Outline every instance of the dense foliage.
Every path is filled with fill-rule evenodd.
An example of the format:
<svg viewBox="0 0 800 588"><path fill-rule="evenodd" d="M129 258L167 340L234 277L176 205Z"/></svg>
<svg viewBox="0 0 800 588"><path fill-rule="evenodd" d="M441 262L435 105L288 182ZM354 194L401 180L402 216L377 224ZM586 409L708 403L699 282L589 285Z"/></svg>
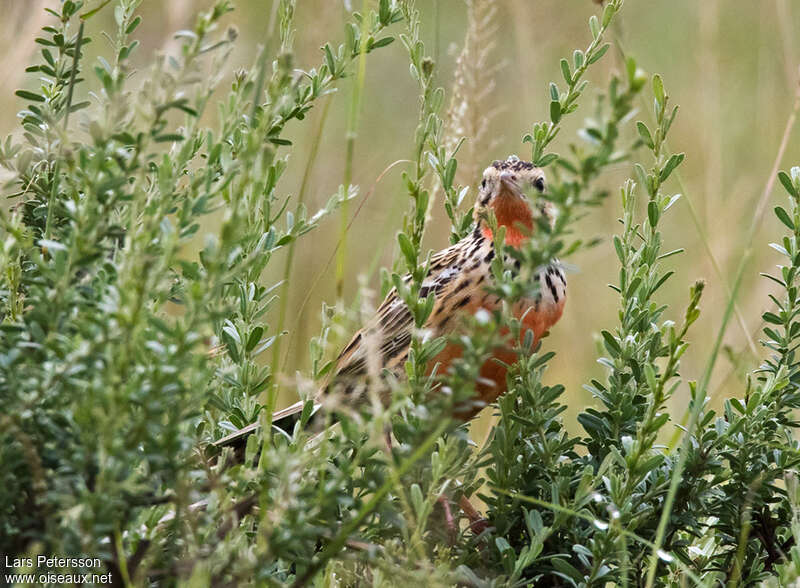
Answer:
<svg viewBox="0 0 800 588"><path fill-rule="evenodd" d="M685 311L676 315L658 300L659 289L672 275L669 250L659 224L679 197L668 192L669 179L685 156L668 152L666 138L676 115L658 74L650 79L629 56L621 73L612 76L565 155L548 151L566 119L585 102L586 71L610 50L604 38L623 1L611 0L589 21L589 46L561 62L563 80L549 84L550 116L524 137L533 162L548 169L548 194L560 213L552 226L543 220L521 250L505 248L498 229L491 290L504 301L503 311L475 315L460 338L465 353L449 373L427 375L426 365L446 341L415 333L403 382L395 382L390 407L374 402L314 440L301 425L289 436L270 428L278 381L264 355L282 333L265 322L279 285L263 283L273 252L302 238L340 207L346 233L346 204L359 194L353 185L338 186L325 209L310 216L302 205L291 206L279 183L292 147L284 132L345 80L364 81L352 72L399 35L420 93L420 117L404 182L409 198L394 272L384 272L383 286L395 286L421 328L431 312L433 299L419 297L429 261L423 242L432 193L442 193L453 241L472 230L467 189L455 182L461 137L449 137L435 64L420 39L420 15L413 1L380 0L366 13L353 13L340 46L324 45L321 64L301 72L293 61L293 0L280 0L274 33L248 70L237 72L229 88L216 94L236 32L218 30L231 6L224 0L198 16L193 30L181 32L179 54L157 57L140 77L131 68L139 0L114 1L113 51L91 65L83 55L85 22L106 5L65 0L39 38L38 88L16 92L26 103L17 132L0 147L0 163L12 176L3 189L12 206L0 212L0 420L0 552L100 557L105 571L121 584L289 584L554 585L785 584L800 577L800 489L796 474L800 368L795 357L800 335L800 167L779 176L789 204L774 211L789 233L772 246L785 257L764 330L765 359L718 416L708 407L707 380L685 383L678 368L699 310L703 283L691 286ZM597 242L574 237L574 221L609 201L621 207L620 232L607 247L618 263L619 322L601 333L605 377L586 383L598 402L578 416L583 435L570 437L562 422L561 386L543 378L553 353L524 338L509 373L509 392L498 402L499 421L483 447L476 447L463 424L450 418L454 407L472 396L479 367L508 330L519 334L520 326L507 310L518 297L535 295L537 269ZM297 383L306 398L331 369L330 323L309 343L313 381ZM230 430L260 419L265 426L249 440L243 466L211 444ZM633 171L615 199L597 183L608 167L623 164ZM481 496L487 520L477 524L459 518L458 500ZM668 415L667 402L681 388L692 398L685 415ZM653 107L652 122L631 124L640 95Z"/></svg>

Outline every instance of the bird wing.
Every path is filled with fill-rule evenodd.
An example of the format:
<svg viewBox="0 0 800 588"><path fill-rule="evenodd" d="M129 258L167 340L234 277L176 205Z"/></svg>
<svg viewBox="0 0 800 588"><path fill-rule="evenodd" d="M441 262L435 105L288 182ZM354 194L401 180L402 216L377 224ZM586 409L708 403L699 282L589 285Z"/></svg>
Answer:
<svg viewBox="0 0 800 588"><path fill-rule="evenodd" d="M350 386L363 381L369 372L368 360L376 357L380 369L386 368L398 374L407 358L414 326L413 318L405 302L399 297L396 288L392 288L377 310L375 316L361 329L352 338L337 359L336 369L329 385L340 386L347 390ZM426 324L426 328L431 326L431 320L441 304L441 295L453 281L457 279L461 268L459 263L463 246L459 243L434 254L431 258L428 273L420 289L419 298L427 297L432 291L437 298L431 315ZM402 278L406 282L410 281L410 274Z"/></svg>
<svg viewBox="0 0 800 588"><path fill-rule="evenodd" d="M371 357L379 358L379 366L400 375L407 357L414 326L413 317L394 287L387 295L370 321L354 335L338 357L334 374L323 390L342 389L347 396L362 398L369 370L368 361ZM459 302L454 300L457 293L468 283L473 258L477 252L475 245L467 241L462 241L431 256L428 272L420 290L420 297L427 297L432 291L436 298L433 310L425 326L434 331L435 336L442 334L451 314L445 312L452 299L454 307L459 307ZM301 401L273 415L273 424L290 434L305 404ZM259 427L259 423L254 423L217 441L215 446L235 446L242 455L247 437ZM403 280L411 281L408 274Z"/></svg>

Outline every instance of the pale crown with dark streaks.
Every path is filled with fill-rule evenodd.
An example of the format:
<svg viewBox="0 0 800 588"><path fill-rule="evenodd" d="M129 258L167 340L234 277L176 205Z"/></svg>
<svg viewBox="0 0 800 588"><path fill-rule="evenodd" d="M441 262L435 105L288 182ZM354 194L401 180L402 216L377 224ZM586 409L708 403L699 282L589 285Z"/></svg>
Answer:
<svg viewBox="0 0 800 588"><path fill-rule="evenodd" d="M476 208L491 206L493 200L503 193L525 199L527 193L532 191L543 193L545 189L545 178L543 170L529 162L521 160L516 155L510 155L505 161L496 160L484 170L480 186Z"/></svg>

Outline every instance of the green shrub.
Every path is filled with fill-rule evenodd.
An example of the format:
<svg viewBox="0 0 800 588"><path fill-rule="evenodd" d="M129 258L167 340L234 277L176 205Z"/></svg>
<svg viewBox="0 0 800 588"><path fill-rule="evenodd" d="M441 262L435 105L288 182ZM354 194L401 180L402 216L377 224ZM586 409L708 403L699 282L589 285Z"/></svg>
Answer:
<svg viewBox="0 0 800 588"><path fill-rule="evenodd" d="M218 29L231 5L221 0L180 35L180 55L153 59L139 88L130 74L139 0L117 0L112 50L91 67L84 58L84 23L98 10L66 0L38 39L41 61L27 69L43 80L37 89L16 92L26 103L19 133L0 148L0 164L13 175L3 190L13 205L0 214L0 397L4 407L0 437L0 551L13 556L40 554L101 558L100 568L65 571L109 573L121 584L254 584L601 585L788 583L800 577L800 495L796 474L800 370L795 354L800 333L800 167L779 176L790 203L774 211L789 232L775 248L788 259L774 280L783 290L775 311L764 313L766 358L718 416L707 407L707 381L683 382L679 369L690 327L699 315L702 282L690 287L687 308L676 322L657 294L673 272L660 222L677 199L666 189L684 154L669 154L665 140L676 115L658 74L649 81L630 56L621 75L613 75L565 156L548 151L567 117L584 101L585 72L610 49L603 37L623 2L611 0L591 22L589 47L560 62L564 80L550 83L550 118L524 137L534 163L548 168L548 195L560 212L553 226L543 222L521 251L504 247L498 230L491 291L503 300L503 311L473 318L461 340L465 351L448 374L426 376L426 366L446 342L419 332L412 339L405 381L395 383L390 406L374 403L314 440L302 426L287 436L269 427L277 392L276 377L263 358L281 332L265 322L279 285L262 283L273 253L303 237L341 205L342 238L347 230L346 204L358 190L340 185L324 209L310 216L301 204L290 212L279 183L292 147L284 133L358 66L362 84L364 59L400 36L421 96L411 169L402 177L409 196L394 273L384 272L384 290L394 284L420 328L430 314L432 299L418 298L429 262L422 244L432 190L441 190L454 241L472 230L463 187L455 181L461 140L441 117L444 94L420 36L420 15L412 1L382 0L348 24L342 46L324 45L322 64L298 74L292 53L294 1L279 1L277 31L247 71L238 72L225 96L213 94L237 34ZM508 376L509 392L497 402L500 420L484 446L477 448L451 410L473 393L479 367L506 330L518 334L521 327L508 310L517 298L535 293L537 269L597 242L574 237L574 221L611 198L596 182L610 166L633 160L633 174L620 189L621 227L612 244L619 264L619 324L602 331L604 377L587 385L598 402L578 416L583 436L571 437L563 425L562 386L542 381L553 352L525 338ZM260 419L265 426L249 440L243 465L211 444L229 431ZM452 529L444 503L478 495L486 505L487 529L458 520ZM681 386L688 386L692 399L674 443L659 445L668 435L667 402ZM329 373L326 326L309 344L315 381ZM654 105L653 123L629 125L641 94ZM212 212L220 219L213 231L200 228ZM87 102L84 75L99 89ZM395 440L387 447L385 433L391 425Z"/></svg>

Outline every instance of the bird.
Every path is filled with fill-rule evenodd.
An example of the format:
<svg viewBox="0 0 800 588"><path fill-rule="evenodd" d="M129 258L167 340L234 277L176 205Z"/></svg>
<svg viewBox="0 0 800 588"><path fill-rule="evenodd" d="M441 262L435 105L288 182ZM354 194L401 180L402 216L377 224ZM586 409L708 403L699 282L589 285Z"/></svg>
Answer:
<svg viewBox="0 0 800 588"><path fill-rule="evenodd" d="M424 328L433 337L444 337L457 333L462 317L482 311L495 311L501 303L497 296L487 291L486 287L493 279L490 267L496 251L492 229L487 221L489 210L493 212L497 227L505 227L504 246L521 248L536 229L537 214L553 225L556 209L543 195L545 191L544 169L510 154L505 160L496 160L483 171L473 212L474 229L455 244L431 255L426 276L419 289L419 298L434 294L434 305ZM339 354L330 378L322 385L317 401L336 390L345 404L356 407L366 402L376 359L381 373L402 380L415 325L412 315L396 288L392 288L369 321L356 332ZM553 260L533 277L540 284L534 295L514 302L512 312L522 325L521 339L531 330L535 343L562 317L566 299L566 277L558 260ZM509 346L499 346L481 367L476 385L476 399L453 416L466 422L505 392L507 367L517 360L516 352ZM444 374L464 350L455 337L450 339L442 350L428 363L427 373ZM305 403L301 401L273 414L272 426L292 435ZM253 423L216 441L216 447L232 447L242 454L247 438L261 425ZM378 384L381 400L387 402L392 387ZM407 274L403 279L407 284L412 278ZM537 196L533 202L528 194Z"/></svg>

